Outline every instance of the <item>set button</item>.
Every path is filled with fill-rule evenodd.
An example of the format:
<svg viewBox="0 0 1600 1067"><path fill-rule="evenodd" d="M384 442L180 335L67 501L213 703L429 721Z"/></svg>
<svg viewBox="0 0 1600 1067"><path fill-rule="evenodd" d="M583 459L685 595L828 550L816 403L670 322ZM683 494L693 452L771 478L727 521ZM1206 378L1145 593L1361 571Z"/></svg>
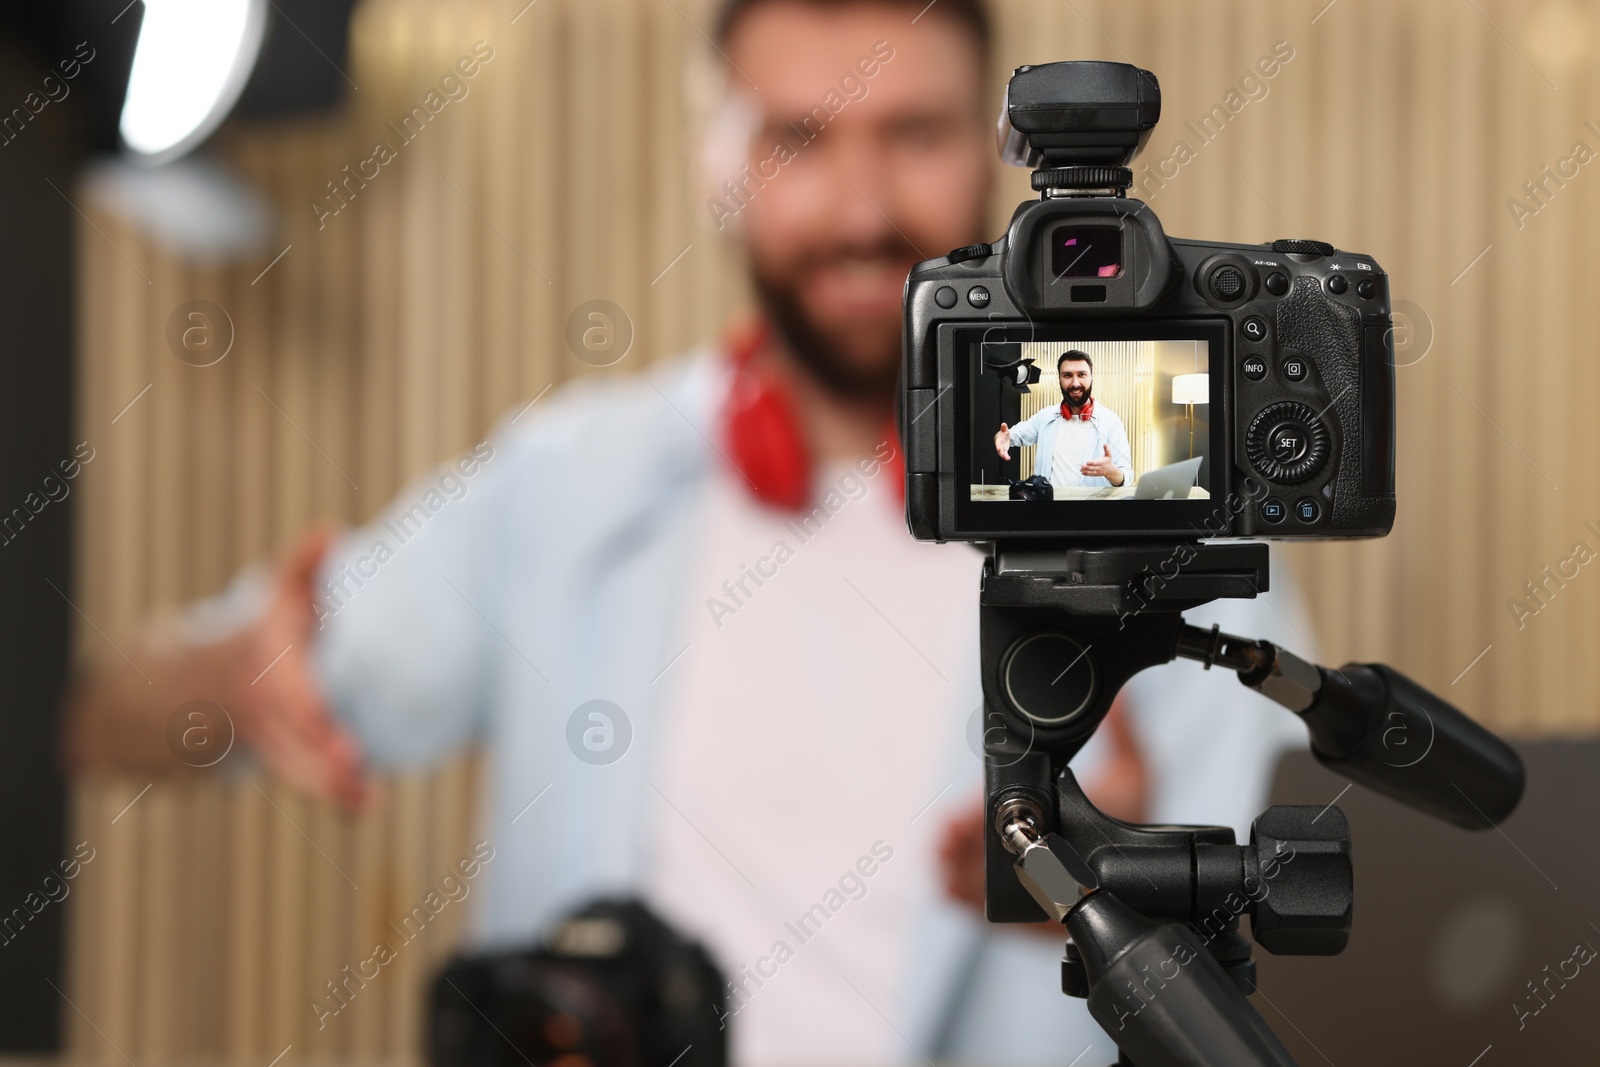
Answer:
<svg viewBox="0 0 1600 1067"><path fill-rule="evenodd" d="M1300 421L1287 420L1271 428L1267 436L1267 447L1272 457L1282 464L1294 464L1304 457L1309 447L1310 430Z"/></svg>

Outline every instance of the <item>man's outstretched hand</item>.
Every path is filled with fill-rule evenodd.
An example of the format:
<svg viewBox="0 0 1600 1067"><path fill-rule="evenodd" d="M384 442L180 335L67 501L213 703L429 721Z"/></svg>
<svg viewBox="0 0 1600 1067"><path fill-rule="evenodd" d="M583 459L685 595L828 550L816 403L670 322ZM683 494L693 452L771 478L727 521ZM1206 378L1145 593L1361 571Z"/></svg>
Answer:
<svg viewBox="0 0 1600 1067"><path fill-rule="evenodd" d="M252 747L268 767L308 793L353 811L361 807L367 794L354 737L335 720L319 688L312 669L313 644L319 624L314 601L314 580L333 535L327 528L315 528L299 538L275 570L271 601L260 619L218 649L226 658L223 705L232 718L240 741Z"/></svg>
<svg viewBox="0 0 1600 1067"><path fill-rule="evenodd" d="M251 746L267 767L310 794L354 812L364 804L366 793L355 739L333 717L314 676L311 655L319 623L312 585L332 537L327 529L315 529L301 536L273 571L265 607L249 626L220 639L197 638L170 616L147 621L121 645L130 655L110 657L92 665L79 680L68 703L62 750L66 764L74 773L131 772L156 775L214 763L191 763L182 744L172 738L172 719L188 702L200 700L220 706L232 724L231 746Z"/></svg>
<svg viewBox="0 0 1600 1067"><path fill-rule="evenodd" d="M1080 469L1080 473L1087 477L1105 477L1114 485L1122 485L1123 475L1112 460L1109 445L1104 445L1103 450L1103 455L1085 462Z"/></svg>
<svg viewBox="0 0 1600 1067"><path fill-rule="evenodd" d="M1010 437L1008 425L1003 422L994 437L995 448L1000 458L1004 460L1009 460Z"/></svg>

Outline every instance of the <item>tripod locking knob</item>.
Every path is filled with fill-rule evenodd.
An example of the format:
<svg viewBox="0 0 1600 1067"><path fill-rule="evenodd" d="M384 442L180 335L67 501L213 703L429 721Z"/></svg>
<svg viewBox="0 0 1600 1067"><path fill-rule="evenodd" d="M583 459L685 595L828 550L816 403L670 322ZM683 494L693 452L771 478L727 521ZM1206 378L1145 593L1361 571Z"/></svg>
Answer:
<svg viewBox="0 0 1600 1067"><path fill-rule="evenodd" d="M1336 955L1347 945L1352 918L1353 890L1352 850L1348 821L1338 807L1293 806L1282 805L1269 808L1252 825L1250 846L1242 850L1245 869L1244 886L1247 899L1253 901L1252 936L1271 953L1286 955Z"/></svg>

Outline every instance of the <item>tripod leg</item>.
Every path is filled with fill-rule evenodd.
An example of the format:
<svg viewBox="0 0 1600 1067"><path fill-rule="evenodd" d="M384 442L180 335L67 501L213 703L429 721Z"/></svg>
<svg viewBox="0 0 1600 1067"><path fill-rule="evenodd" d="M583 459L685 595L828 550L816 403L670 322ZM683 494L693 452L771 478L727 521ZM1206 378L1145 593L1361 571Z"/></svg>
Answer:
<svg viewBox="0 0 1600 1067"><path fill-rule="evenodd" d="M1175 924L1162 925L1145 918L1107 892L1098 890L1084 898L1069 915L1065 924L1083 959L1090 989L1088 1001L1091 1014L1121 1050L1121 1063L1130 1062L1130 1050L1144 1067L1295 1067L1295 1061L1255 1010L1189 929Z"/></svg>

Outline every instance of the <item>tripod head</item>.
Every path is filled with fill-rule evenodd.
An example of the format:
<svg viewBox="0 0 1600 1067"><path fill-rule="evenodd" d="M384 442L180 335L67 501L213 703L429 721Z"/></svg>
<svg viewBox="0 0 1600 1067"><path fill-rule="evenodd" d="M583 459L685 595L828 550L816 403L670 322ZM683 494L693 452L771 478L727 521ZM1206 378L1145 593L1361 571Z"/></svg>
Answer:
<svg viewBox="0 0 1600 1067"><path fill-rule="evenodd" d="M1152 543L1064 547L1033 543L1021 549L998 543L986 564L980 596L980 640L986 721L986 913L992 922L1059 920L1072 937L1063 966L1063 991L1087 998L1093 1016L1141 1066L1293 1064L1244 996L1254 990L1254 967L1238 921L1248 913L1254 940L1275 954L1332 955L1345 948L1352 918L1353 880L1348 822L1337 807L1273 806L1255 821L1249 845L1239 846L1229 827L1135 826L1110 818L1088 802L1067 764L1102 721L1122 684L1141 669L1181 657L1236 671L1241 681L1296 713L1308 727L1312 750L1325 765L1376 791L1465 828L1484 829L1510 814L1521 797L1525 772L1511 748L1447 702L1383 664L1348 664L1338 670L1311 664L1269 643L1186 625L1181 612L1220 597L1252 597L1269 586L1265 544Z"/></svg>

